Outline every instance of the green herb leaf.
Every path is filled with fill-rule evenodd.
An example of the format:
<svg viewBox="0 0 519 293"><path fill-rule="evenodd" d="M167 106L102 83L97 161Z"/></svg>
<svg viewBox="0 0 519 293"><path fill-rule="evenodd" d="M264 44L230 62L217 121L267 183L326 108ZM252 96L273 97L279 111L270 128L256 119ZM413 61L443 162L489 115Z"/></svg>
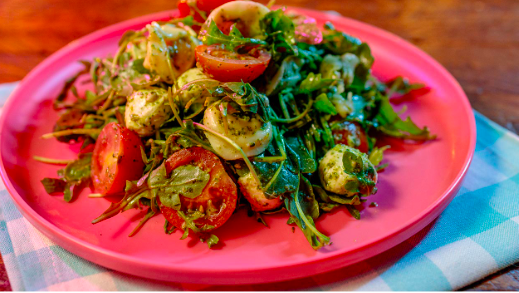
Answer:
<svg viewBox="0 0 519 293"><path fill-rule="evenodd" d="M284 14L283 9L278 9L270 12L263 17L260 22L260 26L267 36L266 41L269 45L269 50L275 63L289 56L298 54L298 49L295 40L295 26L292 20Z"/></svg>
<svg viewBox="0 0 519 293"><path fill-rule="evenodd" d="M388 97L382 97L380 101L380 106L379 111L375 118L381 124L377 129L390 136L405 139L418 140L433 140L436 136L430 134L429 130L426 126L422 128L418 127L408 116L406 120L402 120L394 110L389 101Z"/></svg>
<svg viewBox="0 0 519 293"><path fill-rule="evenodd" d="M206 31L202 31L200 35L202 42L206 45L220 44L224 46L227 50L235 51L237 47L248 45L267 45L266 42L258 39L250 38L244 38L235 27L230 35L225 35L218 27L214 21L211 21Z"/></svg>
<svg viewBox="0 0 519 293"><path fill-rule="evenodd" d="M389 97L396 93L397 94L404 95L414 90L416 90L421 89L425 87L425 85L420 83L410 83L408 79L400 76L386 82L385 85L387 87L387 91L386 92Z"/></svg>
<svg viewBox="0 0 519 293"><path fill-rule="evenodd" d="M271 163L265 162L259 162L253 161L252 163L263 187L268 185L268 187L264 192L268 198L276 198L282 195L295 192L297 189L297 173L293 172L293 167L288 159L283 162L275 162Z"/></svg>
<svg viewBox="0 0 519 293"><path fill-rule="evenodd" d="M311 72L308 75L301 83L299 87L299 93L308 94L314 91L330 86L336 80L332 79L323 79L320 74L315 75L315 74Z"/></svg>
<svg viewBox="0 0 519 293"><path fill-rule="evenodd" d="M180 209L180 195L189 198L195 198L200 195L210 179L210 175L196 166L188 165L180 166L172 171L169 177L167 175L165 163L164 163L156 169L150 174L149 181L149 185L153 192L158 195L162 204L173 209L178 210Z"/></svg>
<svg viewBox="0 0 519 293"><path fill-rule="evenodd" d="M300 166L300 171L303 173L314 173L317 169L317 163L310 154L308 150L297 136L287 136L285 139L286 145L291 151L297 155Z"/></svg>
<svg viewBox="0 0 519 293"><path fill-rule="evenodd" d="M44 178L41 182L43 185L45 189L48 194L59 193L64 192L64 189L66 185L66 182L62 179L48 178Z"/></svg>
<svg viewBox="0 0 519 293"><path fill-rule="evenodd" d="M184 120L184 127L180 129L172 135L180 137L177 141L179 145L185 148L196 146L200 146L214 153L214 151L211 146L209 142L204 137L202 138L198 133L195 128L192 120Z"/></svg>
<svg viewBox="0 0 519 293"><path fill-rule="evenodd" d="M306 178L301 177L299 188L295 193L285 198L285 205L291 216L291 220L300 228L310 244L316 250L328 244L331 239L317 230L313 220L319 216L319 205L315 199L311 185Z"/></svg>
<svg viewBox="0 0 519 293"><path fill-rule="evenodd" d="M92 153L86 153L84 154L80 154L78 159L71 163L67 165L63 171L64 179L68 182L80 182L90 178L90 173L91 173L90 169L91 163Z"/></svg>
<svg viewBox="0 0 519 293"><path fill-rule="evenodd" d="M335 107L330 101L325 93L322 93L315 99L314 108L323 113L326 114L336 115L337 111Z"/></svg>
<svg viewBox="0 0 519 293"><path fill-rule="evenodd" d="M137 59L132 62L131 69L139 73L140 74L151 74L151 73L148 69L144 67L144 58L139 58L141 59Z"/></svg>
<svg viewBox="0 0 519 293"><path fill-rule="evenodd" d="M346 205L346 207L350 213L356 220L360 220L361 218L360 211L359 213L358 209L351 205Z"/></svg>
<svg viewBox="0 0 519 293"><path fill-rule="evenodd" d="M328 22L325 26L325 29L323 33L323 45L334 54L339 55L350 52L355 52L362 42L357 38L336 30L332 24Z"/></svg>
<svg viewBox="0 0 519 293"><path fill-rule="evenodd" d="M68 164L65 168L58 171L58 174L62 179L45 178L41 181L48 194L63 192L64 194L64 200L68 202L72 200L77 193L90 181L90 169L92 153L80 153L78 159Z"/></svg>
<svg viewBox="0 0 519 293"><path fill-rule="evenodd" d="M374 166L378 166L381 162L383 159L383 155L384 151L390 148L390 146L383 146L385 147L377 148L379 147L374 147L368 157L370 161Z"/></svg>
<svg viewBox="0 0 519 293"><path fill-rule="evenodd" d="M210 234L204 241L208 246L210 248L211 248L219 242L219 238L215 235L214 234Z"/></svg>
<svg viewBox="0 0 519 293"><path fill-rule="evenodd" d="M345 205L357 205L361 204L361 202L359 196L356 195L352 197L349 197L347 198L332 194L330 194L328 198L334 202Z"/></svg>

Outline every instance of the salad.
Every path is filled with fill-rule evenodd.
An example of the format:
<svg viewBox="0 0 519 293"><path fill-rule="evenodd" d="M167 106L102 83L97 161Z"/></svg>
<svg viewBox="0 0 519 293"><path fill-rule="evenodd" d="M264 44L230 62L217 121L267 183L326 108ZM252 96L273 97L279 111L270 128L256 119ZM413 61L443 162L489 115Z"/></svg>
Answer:
<svg viewBox="0 0 519 293"><path fill-rule="evenodd" d="M48 194L64 194L64 201L72 201L83 188L91 187L91 198L111 198L113 203L91 223L95 224L132 209L146 209L146 214L129 236L134 236L149 218L161 214L165 219L164 230L168 235L179 229L183 239L191 235L212 246L218 243L217 229L232 219L232 215L238 208L246 209L261 222L266 214L286 213L288 224L298 226L314 250L330 244L330 238L316 229L315 222L322 214L342 207L357 219L361 219L357 207L367 201L366 197L375 193L378 175L387 165L382 163L385 147L377 138L387 136L405 140L423 141L434 139L426 127L420 128L409 117L403 121L391 106L390 98L423 92L423 85L410 83L401 77L381 82L370 73L374 60L368 45L357 38L337 30L330 22L320 29L314 19L250 1L203 1L182 0L178 5L180 17L165 21L152 22L139 31L127 31L119 42L119 49L111 56L82 62L86 67L66 82L62 91L54 102L54 108L61 113L52 133L42 136L66 143L81 143L81 149L75 161L35 157L38 161L67 165L58 172L58 178L43 178L42 183ZM78 92L77 83L91 84L90 90Z"/></svg>

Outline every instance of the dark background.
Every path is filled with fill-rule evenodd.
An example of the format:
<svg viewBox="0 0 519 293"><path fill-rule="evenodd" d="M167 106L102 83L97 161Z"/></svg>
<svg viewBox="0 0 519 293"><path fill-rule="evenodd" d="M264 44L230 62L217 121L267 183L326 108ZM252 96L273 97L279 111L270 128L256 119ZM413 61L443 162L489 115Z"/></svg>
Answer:
<svg viewBox="0 0 519 293"><path fill-rule="evenodd" d="M468 96L473 108L515 133L519 130L519 1L513 0L462 1L458 0L439 0L427 1L405 0L319 0L278 0L276 4L302 7L319 10L334 10L345 16L371 24L391 32L416 45L429 54L450 71L459 82ZM33 68L47 57L68 43L87 34L111 24L142 15L176 8L176 1L156 0L149 1L135 0L114 0L94 1L72 0L0 0L0 83L20 80ZM519 290L519 268L515 265L467 288L474 290ZM2 262L0 268L0 289L11 290Z"/></svg>

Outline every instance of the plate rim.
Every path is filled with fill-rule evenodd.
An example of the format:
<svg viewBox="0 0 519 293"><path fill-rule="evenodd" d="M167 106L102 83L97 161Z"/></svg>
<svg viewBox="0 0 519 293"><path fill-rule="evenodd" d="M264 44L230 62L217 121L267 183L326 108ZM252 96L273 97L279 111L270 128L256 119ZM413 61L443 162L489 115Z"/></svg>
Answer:
<svg viewBox="0 0 519 293"><path fill-rule="evenodd" d="M215 269L184 267L178 264L168 265L145 262L140 258L98 247L72 235L59 228L34 211L17 192L7 174L4 164L3 155L0 155L0 174L7 190L19 210L27 220L45 235L70 252L102 266L106 267L141 277L164 280L163 275L179 273L189 279L188 283L233 284L241 284L262 283L294 279L308 276L314 273L322 273L359 262L391 248L404 241L425 227L441 213L454 197L462 182L468 170L474 154L476 142L476 127L475 120L469 100L458 81L436 60L416 46L390 32L366 23L351 18L322 11L286 6L289 10L326 15L330 21L341 22L345 21L364 31L370 31L374 34L398 43L410 49L447 79L453 86L459 96L463 98L462 103L463 109L469 118L467 123L470 130L469 137L468 152L465 156L461 170L456 174L456 178L438 199L417 215L394 231L382 237L376 238L365 245L346 251L339 250L328 254L322 258L293 261L283 265L274 267L266 265L243 269L229 269L224 271ZM153 13L133 18L102 28L71 42L48 57L29 72L18 85L12 93L3 108L0 120L0 134L4 128L6 113L10 111L18 92L33 80L38 77L40 72L68 53L84 43L89 43L106 35L138 23L147 22L154 19L163 19L178 14L178 9ZM256 276L258 272L273 271L286 271L294 267L308 268L295 274L276 274L278 278L265 280ZM145 275L136 275L129 270L121 269L129 265L136 265L152 273ZM346 265L341 261L345 256L354 254L360 251L366 251L365 255L349 261ZM394 238L389 247L377 252L376 248L389 241ZM211 274L197 282L193 277L201 274ZM97 254L103 255L107 260L89 257ZM404 235L399 241L394 240L395 235ZM4 134L0 136L0 148L3 144ZM318 271L312 268L317 264L322 264ZM187 282L181 278L177 278L176 282ZM227 274L233 274L232 280ZM75 249L74 245L82 246ZM122 263L117 266L113 263ZM87 249L85 253L82 248Z"/></svg>

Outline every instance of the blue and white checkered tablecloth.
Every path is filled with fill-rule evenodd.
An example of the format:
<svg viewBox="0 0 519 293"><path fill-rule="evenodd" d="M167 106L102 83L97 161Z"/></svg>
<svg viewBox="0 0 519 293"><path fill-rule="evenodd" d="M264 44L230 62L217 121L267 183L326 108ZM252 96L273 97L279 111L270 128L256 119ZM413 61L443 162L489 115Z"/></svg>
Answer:
<svg viewBox="0 0 519 293"><path fill-rule="evenodd" d="M142 279L106 269L76 256L61 248L37 231L18 211L4 186L0 182L0 249L13 290L228 290L451 290L461 288L519 261L519 138L475 111L478 137L474 159L459 193L439 218L423 230L403 243L392 249L358 264L320 275L298 280L271 284L249 285L236 287L167 283ZM2 106L16 84L0 85L0 102Z"/></svg>

